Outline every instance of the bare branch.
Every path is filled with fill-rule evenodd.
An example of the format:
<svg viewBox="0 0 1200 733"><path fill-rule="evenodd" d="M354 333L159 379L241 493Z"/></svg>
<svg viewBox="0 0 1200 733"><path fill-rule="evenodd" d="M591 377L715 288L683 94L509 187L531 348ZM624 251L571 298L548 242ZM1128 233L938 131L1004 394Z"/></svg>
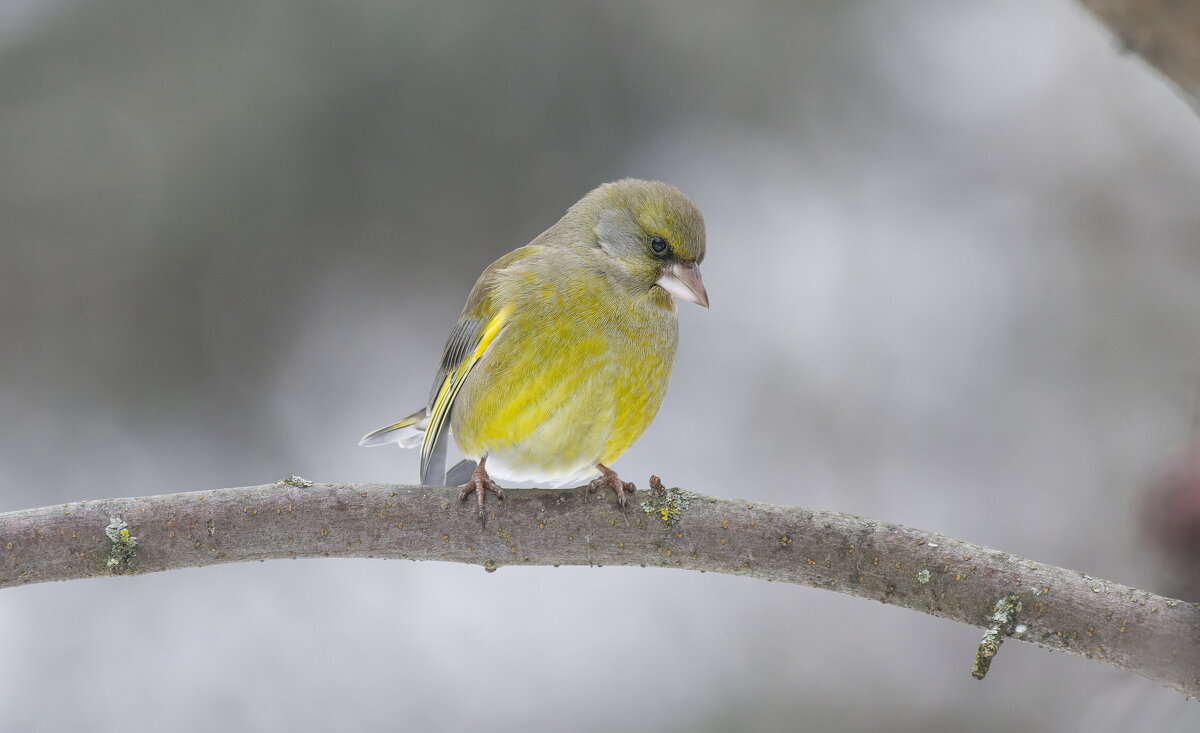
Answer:
<svg viewBox="0 0 1200 733"><path fill-rule="evenodd" d="M231 562L302 557L372 557L454 561L481 565L489 571L505 565L643 565L728 573L823 588L905 607L983 628L996 628L993 653L1002 635L1129 670L1192 696L1200 695L1200 607L928 532L838 513L717 498L661 487L637 494L627 510L621 511L610 496L590 496L583 490L513 490L505 502L491 500L485 525L473 510L458 503L456 489L389 485L314 484L294 478L271 485L134 498L96 500L0 514L0 588L65 579L143 573ZM1009 609L1000 625L994 619L998 602Z"/></svg>
<svg viewBox="0 0 1200 733"><path fill-rule="evenodd" d="M1083 4L1115 34L1126 48L1140 55L1174 83L1197 112L1200 112L1200 3L1176 0L1080 0Z"/></svg>

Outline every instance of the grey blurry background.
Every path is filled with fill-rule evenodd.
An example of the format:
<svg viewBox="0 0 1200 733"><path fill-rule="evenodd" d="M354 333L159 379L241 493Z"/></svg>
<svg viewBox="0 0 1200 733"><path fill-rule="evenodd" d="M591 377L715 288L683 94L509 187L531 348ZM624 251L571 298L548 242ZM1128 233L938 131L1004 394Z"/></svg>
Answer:
<svg viewBox="0 0 1200 733"><path fill-rule="evenodd" d="M1200 121L1139 58L1120 55L1105 30L1071 1L734 3L166 2L159 0L7 0L0 16L0 511L84 499L266 483L292 473L335 482L416 480L415 454L355 447L359 436L423 402L445 335L480 269L539 233L594 184L626 176L662 178L690 193L708 218L710 312L683 305L676 377L656 424L616 467L640 483L651 473L702 492L834 509L910 524L1155 591L1172 590L1135 521L1138 492L1191 441L1200 363ZM1130 674L1019 644L1006 645L985 683L968 675L978 630L829 592L737 578L643 569L480 568L443 564L323 560L214 567L141 577L42 585L0 594L0 730L417 730L1196 731L1200 706Z"/></svg>

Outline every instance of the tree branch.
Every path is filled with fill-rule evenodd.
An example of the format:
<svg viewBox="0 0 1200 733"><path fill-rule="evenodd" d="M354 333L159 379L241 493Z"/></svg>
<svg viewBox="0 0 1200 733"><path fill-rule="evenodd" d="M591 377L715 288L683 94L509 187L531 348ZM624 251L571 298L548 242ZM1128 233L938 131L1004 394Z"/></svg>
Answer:
<svg viewBox="0 0 1200 733"><path fill-rule="evenodd" d="M1074 654L1136 673L1192 696L1200 696L1200 604L1187 603L924 531L838 513L710 497L664 487L656 479L622 512L610 496L590 496L583 490L512 490L504 502L489 500L490 515L482 525L472 507L460 505L455 489L390 485L313 484L296 477L271 485L133 498L95 500L0 514L0 587L117 574L135 574L222 563L297 557L371 557L453 561L480 565L490 571L505 565L641 565L719 572L814 586L893 604L990 630L979 653L990 660L1003 636ZM1000 603L1008 609L1002 624L996 620ZM964 649L964 671L972 657Z"/></svg>
<svg viewBox="0 0 1200 733"><path fill-rule="evenodd" d="M1196 111L1200 113L1200 3L1184 0L1080 0L1083 4L1117 36L1126 48L1140 55L1173 82Z"/></svg>

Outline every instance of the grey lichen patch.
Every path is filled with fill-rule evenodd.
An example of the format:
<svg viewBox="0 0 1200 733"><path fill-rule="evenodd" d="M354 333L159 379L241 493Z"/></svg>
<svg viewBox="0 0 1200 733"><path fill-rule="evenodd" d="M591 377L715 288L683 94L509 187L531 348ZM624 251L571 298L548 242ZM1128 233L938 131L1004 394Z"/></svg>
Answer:
<svg viewBox="0 0 1200 733"><path fill-rule="evenodd" d="M678 519L691 499L691 495L677 488L665 488L658 476L652 476L650 480L650 490L643 495L647 498L640 502L640 507L644 514L669 525Z"/></svg>
<svg viewBox="0 0 1200 733"><path fill-rule="evenodd" d="M105 529L105 534L111 540L110 554L106 564L110 571L115 574L121 574L127 569L134 555L135 549L138 543L137 538L131 534L127 524L121 517L113 517Z"/></svg>
<svg viewBox="0 0 1200 733"><path fill-rule="evenodd" d="M929 583L931 579L931 572L927 569L922 569L916 576L918 583L922 585Z"/></svg>
<svg viewBox="0 0 1200 733"><path fill-rule="evenodd" d="M996 655L1004 637L1011 633L1015 624L1016 616L1022 611L1022 602L1018 595L1009 595L996 603L991 618L991 624L982 637L976 654L972 671L972 676L976 679L982 680L988 672L992 658Z"/></svg>
<svg viewBox="0 0 1200 733"><path fill-rule="evenodd" d="M313 482L297 475L292 475L275 483L276 486L281 488L285 486L290 486L300 488L307 488L312 486Z"/></svg>

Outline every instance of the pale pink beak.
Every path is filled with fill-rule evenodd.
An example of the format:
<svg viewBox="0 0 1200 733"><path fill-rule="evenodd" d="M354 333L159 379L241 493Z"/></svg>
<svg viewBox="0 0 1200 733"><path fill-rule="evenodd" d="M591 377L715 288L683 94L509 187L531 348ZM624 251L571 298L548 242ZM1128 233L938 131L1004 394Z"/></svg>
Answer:
<svg viewBox="0 0 1200 733"><path fill-rule="evenodd" d="M693 263L689 264L677 262L664 267L656 284L674 296L701 306L708 308L709 302L698 265Z"/></svg>

